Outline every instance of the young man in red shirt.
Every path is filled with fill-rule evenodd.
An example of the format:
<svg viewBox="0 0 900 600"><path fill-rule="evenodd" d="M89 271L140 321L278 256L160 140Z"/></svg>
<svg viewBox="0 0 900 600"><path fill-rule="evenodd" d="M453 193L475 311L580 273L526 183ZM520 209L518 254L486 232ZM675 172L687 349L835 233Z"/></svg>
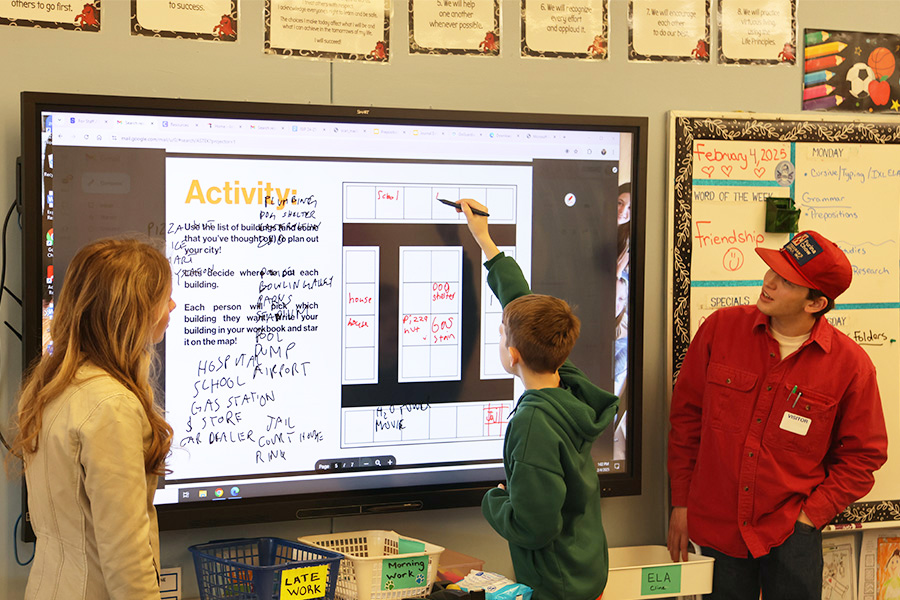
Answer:
<svg viewBox="0 0 900 600"><path fill-rule="evenodd" d="M874 366L862 348L822 317L851 283L852 268L841 249L815 231L801 232L780 250L757 248L757 252L769 267L756 305L719 309L702 324L692 341L678 375L671 406L668 463L673 506L667 543L673 560L686 560L689 538L715 559L712 598L758 600L761 591L764 599L821 599L822 580L821 529L849 504L868 493L874 482L873 473L886 461L887 437Z"/></svg>

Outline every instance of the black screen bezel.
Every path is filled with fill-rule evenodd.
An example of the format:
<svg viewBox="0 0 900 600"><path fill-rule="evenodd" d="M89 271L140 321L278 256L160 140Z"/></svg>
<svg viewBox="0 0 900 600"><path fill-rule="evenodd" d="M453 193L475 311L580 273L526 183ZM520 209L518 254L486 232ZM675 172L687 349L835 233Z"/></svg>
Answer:
<svg viewBox="0 0 900 600"><path fill-rule="evenodd" d="M647 170L648 118L640 117L483 112L244 102L32 92L21 93L22 188L21 192L23 291L23 365L29 365L41 353L41 324L40 305L42 273L41 154L41 112L55 111L218 118L244 118L262 120L334 121L407 125L442 125L458 127L517 127L628 132L632 134L632 198L629 312L629 344L628 367L631 398L628 442L629 465L625 472L599 475L603 496L639 495L641 491L641 432L642 412L645 215ZM478 506L485 491L496 485L496 480L458 484L371 489L246 499L225 502L167 504L158 506L160 529L166 530L400 511ZM26 492L23 485L23 514L27 515Z"/></svg>

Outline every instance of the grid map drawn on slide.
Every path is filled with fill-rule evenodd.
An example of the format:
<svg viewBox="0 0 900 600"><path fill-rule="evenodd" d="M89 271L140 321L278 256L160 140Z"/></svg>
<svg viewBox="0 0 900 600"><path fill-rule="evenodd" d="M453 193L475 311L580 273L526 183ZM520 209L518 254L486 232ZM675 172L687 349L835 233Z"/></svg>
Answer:
<svg viewBox="0 0 900 600"><path fill-rule="evenodd" d="M399 314L397 382L460 381L462 364L460 337L463 317L461 299L463 249L459 246L400 246L399 263ZM399 405L376 407L346 408L342 410L342 445L346 447L420 442L488 439L502 437L514 402L508 401L450 403L427 407ZM516 187L512 185L435 185L406 183L346 182L343 187L344 223L440 223L465 221L465 216L435 199L440 198L455 202L461 198L473 198L488 207L492 223L516 223ZM342 384L378 383L378 274L379 248L375 246L344 247L343 352ZM498 359L499 325L502 309L486 285L486 269L482 269L481 379L509 378ZM514 247L503 247L507 254L514 255Z"/></svg>

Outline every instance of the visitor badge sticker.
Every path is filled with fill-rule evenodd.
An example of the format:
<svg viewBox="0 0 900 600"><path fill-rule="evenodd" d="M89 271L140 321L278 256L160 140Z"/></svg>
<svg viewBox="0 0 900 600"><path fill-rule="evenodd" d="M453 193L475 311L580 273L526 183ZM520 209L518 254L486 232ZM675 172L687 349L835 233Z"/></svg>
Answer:
<svg viewBox="0 0 900 600"><path fill-rule="evenodd" d="M811 419L789 412L785 412L781 421L780 428L784 430L804 437L808 432L811 423Z"/></svg>

